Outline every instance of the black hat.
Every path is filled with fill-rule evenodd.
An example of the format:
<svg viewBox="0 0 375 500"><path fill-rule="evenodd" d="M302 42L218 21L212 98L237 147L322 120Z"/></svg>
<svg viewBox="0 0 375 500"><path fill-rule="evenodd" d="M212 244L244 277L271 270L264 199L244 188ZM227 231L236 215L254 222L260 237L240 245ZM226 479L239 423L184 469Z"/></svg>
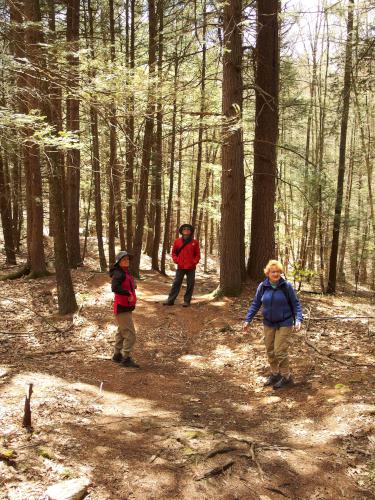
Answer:
<svg viewBox="0 0 375 500"><path fill-rule="evenodd" d="M121 260L123 258L127 256L128 256L130 260L133 256L133 255L124 250L122 251L120 251L116 256L115 264L113 265L117 265Z"/></svg>
<svg viewBox="0 0 375 500"><path fill-rule="evenodd" d="M183 229L190 229L191 233L194 233L194 227L192 225L188 224L185 224L181 225L179 229L179 233L182 234Z"/></svg>

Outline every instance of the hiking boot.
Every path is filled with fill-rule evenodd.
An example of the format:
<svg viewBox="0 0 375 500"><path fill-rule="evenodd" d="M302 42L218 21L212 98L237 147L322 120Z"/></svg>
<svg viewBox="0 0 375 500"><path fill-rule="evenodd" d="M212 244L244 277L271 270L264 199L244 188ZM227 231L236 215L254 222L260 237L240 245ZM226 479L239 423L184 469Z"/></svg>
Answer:
<svg viewBox="0 0 375 500"><path fill-rule="evenodd" d="M135 362L131 357L127 357L123 359L121 364L125 367L138 368L140 368L140 366L136 363Z"/></svg>
<svg viewBox="0 0 375 500"><path fill-rule="evenodd" d="M163 306L173 306L174 304L174 302L167 301L163 303Z"/></svg>
<svg viewBox="0 0 375 500"><path fill-rule="evenodd" d="M273 387L275 389L279 389L293 384L293 380L291 376L288 378L282 376L279 381L274 384Z"/></svg>
<svg viewBox="0 0 375 500"><path fill-rule="evenodd" d="M271 374L267 379L265 383L264 382L264 387L270 386L275 384L276 383L281 379L281 375L279 374Z"/></svg>
<svg viewBox="0 0 375 500"><path fill-rule="evenodd" d="M117 363L121 363L123 358L121 353L115 353L112 357L112 361Z"/></svg>
<svg viewBox="0 0 375 500"><path fill-rule="evenodd" d="M190 303L188 302L184 302L182 306L183 307L189 307L190 305Z"/></svg>

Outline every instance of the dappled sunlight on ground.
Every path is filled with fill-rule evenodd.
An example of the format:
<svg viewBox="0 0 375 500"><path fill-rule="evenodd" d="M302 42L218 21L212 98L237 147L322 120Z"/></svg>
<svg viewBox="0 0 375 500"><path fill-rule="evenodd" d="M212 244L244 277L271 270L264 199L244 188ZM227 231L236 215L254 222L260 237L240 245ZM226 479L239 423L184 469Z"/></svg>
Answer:
<svg viewBox="0 0 375 500"><path fill-rule="evenodd" d="M56 331L29 311L17 316L9 312L9 320L4 327L18 331L34 330L32 334L4 336L0 377L0 410L2 446L16 451L15 467L0 459L0 475L7 483L0 483L12 500L42 498L47 485L65 478L84 476L91 480L89 500L128 498L176 499L229 498L331 498L356 499L371 498L370 454L375 442L373 419L373 349L366 322L341 322L312 325L307 338L325 354L321 356L306 346L304 333L292 336L291 363L296 385L279 393L263 386L268 370L263 344L261 322L254 322L249 333L242 332L241 324L253 291L248 289L237 299L210 300L208 291L217 285L198 277L194 302L188 310L179 305L170 308L162 306L172 281L148 270L138 284L139 301L133 317L139 333L134 355L142 370L127 370L110 361L116 327L112 310L112 296L108 275L80 270L74 274L82 307L76 316L60 319L50 313L51 301L41 308L39 287L48 288L53 278L22 285L24 298L30 293L30 304L62 330ZM21 427L25 386L29 383L35 384L31 404L34 433L30 435ZM332 315L331 298L319 298L303 297L303 306L312 308L312 315ZM339 297L337 307L348 308L351 299ZM212 478L202 479L215 468L220 470Z"/></svg>

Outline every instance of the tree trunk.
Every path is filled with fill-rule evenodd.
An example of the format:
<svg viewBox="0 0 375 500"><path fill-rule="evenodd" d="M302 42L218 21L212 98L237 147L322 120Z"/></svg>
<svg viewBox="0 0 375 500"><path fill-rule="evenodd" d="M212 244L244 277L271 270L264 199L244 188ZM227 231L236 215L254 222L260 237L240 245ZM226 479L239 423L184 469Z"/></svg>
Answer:
<svg viewBox="0 0 375 500"><path fill-rule="evenodd" d="M243 162L244 158L242 131L243 83L242 76L242 40L241 29L242 11L241 0L230 0L224 7L224 38L222 112L224 119L222 143L222 166L221 189L222 201L221 210L220 289L224 295L235 296L241 292L244 261L245 257L242 244L244 221L245 185Z"/></svg>
<svg viewBox="0 0 375 500"><path fill-rule="evenodd" d="M179 228L181 225L181 199L182 189L181 191L182 183L182 158L183 136L183 103L181 106L181 111L179 127L179 134L178 157L178 167L177 190L177 197L176 216L176 220L175 237L178 238L179 236Z"/></svg>
<svg viewBox="0 0 375 500"><path fill-rule="evenodd" d="M30 127L26 127L25 134L24 149L25 179L27 187L28 201L27 221L28 225L28 250L30 269L29 278L35 278L48 274L46 267L43 240L43 196L39 146L32 138L34 130ZM39 0L24 0L23 5L24 19L27 23L25 29L25 40L26 54L32 68L25 71L25 82L27 90L26 99L27 114L33 110L41 109L40 93L41 89L41 75L42 63L39 51L39 46L41 42L39 25L41 18Z"/></svg>
<svg viewBox="0 0 375 500"><path fill-rule="evenodd" d="M10 188L6 178L2 154L0 154L0 210L1 218L4 240L6 260L6 264L15 265L16 263L16 259L13 234L12 213L12 209L10 192Z"/></svg>
<svg viewBox="0 0 375 500"><path fill-rule="evenodd" d="M126 156L125 185L127 202L126 209L126 238L128 251L131 251L133 244L133 195L134 173L134 160L135 156L134 135L134 123L135 103L134 94L130 88L130 95L128 103L128 114L126 120ZM130 75L133 73L135 64L135 0L130 0L130 46L128 50L127 64L128 64ZM129 25L128 8L127 11L127 20L126 29L127 35L126 39L128 45L129 43Z"/></svg>
<svg viewBox="0 0 375 500"><path fill-rule="evenodd" d="M13 156L12 183L13 188L11 194L12 198L13 214L13 227L14 243L16 251L19 251L20 247L22 226L23 220L23 207L22 184L22 171L21 162L18 156L18 151Z"/></svg>
<svg viewBox="0 0 375 500"><path fill-rule="evenodd" d="M90 126L92 142L92 169L94 189L95 221L99 258L100 268L103 273L107 268L106 257L104 252L103 235L102 207L101 190L101 174L100 153L99 140L97 103L94 99L90 104ZM94 34L93 11L91 3L91 0L88 0L89 34L89 44L91 59L95 62L94 39ZM90 76L92 79L96 76L93 70Z"/></svg>
<svg viewBox="0 0 375 500"><path fill-rule="evenodd" d="M202 54L201 77L200 113L199 118L198 141L197 148L198 146L197 161L194 195L192 211L192 224L194 228L197 222L198 210L198 206L200 186L200 182L203 150L203 120L206 103L206 68L207 50L206 37L207 23L206 0L204 0L202 5L203 13Z"/></svg>
<svg viewBox="0 0 375 500"><path fill-rule="evenodd" d="M350 229L349 220L351 199L352 193L353 179L354 157L354 148L356 133L356 126L354 122L354 126L352 129L352 133L350 149L349 169L346 189L345 200L344 217L343 226L343 230L341 238L341 242L339 258L339 277L342 281L346 281L345 272L345 257L346 253L347 243L349 239Z"/></svg>
<svg viewBox="0 0 375 500"><path fill-rule="evenodd" d="M350 99L352 63L352 47L353 25L353 18L354 0L349 0L348 11L347 34L343 95L343 105L341 123L338 174L335 213L333 227L333 235L332 239L327 293L335 294L336 290L337 262L339 240L341 221L341 217L343 194L343 190L345 171L346 144Z"/></svg>
<svg viewBox="0 0 375 500"><path fill-rule="evenodd" d="M111 186L113 186L113 193L115 213L114 212L113 223L117 220L120 243L121 249L125 249L125 231L123 219L121 197L121 177L118 166L117 145L117 113L115 100L112 100L109 111L110 141L110 162L109 162ZM109 11L110 33L110 57L113 69L116 61L115 38L114 11L114 0L109 0ZM109 224L111 224L111 220L109 220Z"/></svg>
<svg viewBox="0 0 375 500"><path fill-rule="evenodd" d="M158 0L157 5L157 15L159 22L158 45L158 97L156 117L155 157L155 214L153 240L152 253L152 269L159 271L159 249L161 234L161 206L162 202L161 198L162 190L163 150L162 146L163 144L162 138L163 128L162 90L163 78L163 47L164 49L163 36L164 23L163 14L163 0Z"/></svg>
<svg viewBox="0 0 375 500"><path fill-rule="evenodd" d="M268 260L275 256L275 230L274 226L275 218L274 209L275 205L277 160L276 148L278 139L279 72L279 0L257 0L257 33L256 54L257 58L256 73L256 118L254 146L254 163L252 209L250 253L247 271L249 276L256 281L263 278L263 269Z"/></svg>
<svg viewBox="0 0 375 500"><path fill-rule="evenodd" d="M78 307L76 302L72 279L68 261L67 244L65 229L63 187L64 167L63 156L56 146L48 146L46 148L51 205L50 210L53 224L52 228L54 245L54 255L59 313L63 315L76 311ZM58 134L62 129L62 97L61 88L54 80L50 80L48 85L47 116L48 121L53 129L53 135L58 138ZM57 53L54 44L56 41L55 9L53 0L48 0L50 40L48 42L51 47L49 57L49 69L58 75ZM43 42L43 35L41 31L40 37Z"/></svg>
<svg viewBox="0 0 375 500"><path fill-rule="evenodd" d="M139 186L139 194L137 206L136 222L134 246L133 250L134 256L131 262L131 268L134 275L139 277L139 273L144 227L145 213L148 195L148 184L150 161L153 138L153 132L155 105L154 101L155 89L154 74L155 76L156 50L157 20L155 9L155 0L148 0L149 30L149 58L148 62L149 70L148 95L143 143L142 158Z"/></svg>
<svg viewBox="0 0 375 500"><path fill-rule="evenodd" d="M79 55L78 57L79 46L80 0L67 0L67 29L66 33L67 47L68 52L67 59L69 70L69 87L66 102L66 126L67 130L79 135L80 131L80 100L77 94L79 87ZM80 149L72 148L67 151L66 158L66 186L67 192L66 209L66 221L69 263L72 268L76 268L81 263L79 234L80 224L79 209L80 211Z"/></svg>
<svg viewBox="0 0 375 500"><path fill-rule="evenodd" d="M165 275L166 271L165 264L171 225L173 192L174 186L174 168L175 158L176 136L177 101L177 92L178 78L179 62L177 52L177 43L174 58L174 83L173 106L172 119L171 142L171 152L169 174L169 187L167 207L167 213L165 219L163 243L161 261L161 273Z"/></svg>

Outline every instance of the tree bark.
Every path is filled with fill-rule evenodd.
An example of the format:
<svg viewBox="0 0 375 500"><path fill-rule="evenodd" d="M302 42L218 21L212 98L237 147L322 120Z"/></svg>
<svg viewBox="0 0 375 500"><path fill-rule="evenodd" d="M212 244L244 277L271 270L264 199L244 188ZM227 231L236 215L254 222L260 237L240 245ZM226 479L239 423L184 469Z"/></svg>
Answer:
<svg viewBox="0 0 375 500"><path fill-rule="evenodd" d="M100 148L99 141L97 101L94 98L90 104L90 126L92 142L92 169L94 189L95 220L96 234L98 246L99 260L101 272L107 269L106 257L104 251L103 236L102 205L101 190L101 175L100 152ZM91 3L91 0L88 0L89 35L89 46L92 60L95 61L94 38L94 30L93 11ZM91 78L95 78L95 71L91 70Z"/></svg>
<svg viewBox="0 0 375 500"><path fill-rule="evenodd" d="M155 214L152 251L152 269L159 271L159 249L161 234L161 229L162 181L163 159L163 110L162 106L163 64L164 36L163 35L164 23L163 4L163 0L158 0L157 5L157 17L159 22L158 45L158 98L156 114L156 126L155 149Z"/></svg>
<svg viewBox="0 0 375 500"><path fill-rule="evenodd" d="M353 14L354 0L349 0L348 10L347 33L345 67L343 93L343 104L340 135L339 160L338 172L337 189L333 230L329 268L329 275L328 280L327 293L334 294L336 290L337 264L338 250L341 221L341 217L346 156L346 142L347 134L350 99L351 83L352 61Z"/></svg>
<svg viewBox="0 0 375 500"><path fill-rule="evenodd" d="M224 5L224 38L222 112L224 121L223 127L221 193L222 197L221 212L220 279L220 288L223 295L234 296L241 292L243 271L245 257L242 244L244 221L244 206L245 200L244 157L242 133L243 86L242 71L242 38L241 31L242 9L241 0L231 0Z"/></svg>
<svg viewBox="0 0 375 500"><path fill-rule="evenodd" d="M254 162L253 185L251 231L250 254L247 270L249 276L255 280L260 280L263 276L263 269L268 260L275 256L275 216L274 212L276 189L277 155L276 150L278 138L279 75L279 0L257 0L256 82L256 105L254 151Z"/></svg>
<svg viewBox="0 0 375 500"><path fill-rule="evenodd" d="M125 182L126 198L127 202L126 207L126 239L128 252L132 250L133 244L133 195L134 173L134 160L135 156L134 133L134 123L135 103L134 94L130 88L130 95L128 103L128 114L126 120L126 159ZM135 63L135 0L129 0L130 6L130 45L129 42L129 18L127 14L126 30L127 34L126 40L129 47L127 61L130 75L130 79L134 71Z"/></svg>
<svg viewBox="0 0 375 500"><path fill-rule="evenodd" d="M155 85L154 78L155 74L156 52L157 19L155 9L155 0L148 0L149 30L149 56L148 63L149 71L148 94L143 142L142 159L139 186L139 194L137 206L135 235L133 252L134 256L131 262L131 268L134 275L139 276L140 261L141 257L144 228L145 213L148 195L148 183L153 134L155 106L154 98L155 94Z"/></svg>
<svg viewBox="0 0 375 500"><path fill-rule="evenodd" d="M202 55L201 76L201 80L200 84L201 88L199 124L198 135L198 141L197 146L198 148L194 195L192 211L192 224L194 228L197 222L198 210L198 206L200 186L200 181L202 164L203 146L203 120L206 104L206 71L207 49L206 39L207 23L206 0L204 0L202 6L203 12Z"/></svg>
<svg viewBox="0 0 375 500"><path fill-rule="evenodd" d="M12 213L12 209L10 191L10 187L6 179L3 158L0 153L0 212L3 231L6 260L7 265L16 265L16 258L13 234Z"/></svg>
<svg viewBox="0 0 375 500"><path fill-rule="evenodd" d="M80 100L77 94L79 87L79 33L80 11L80 0L67 0L67 17L66 21L67 27L66 36L68 53L67 58L69 70L69 87L67 92L66 105L66 129L80 136ZM75 268L81 264L79 231L80 229L80 219L79 215L80 205L80 150L76 148L71 148L67 151L66 158L66 191L67 195L66 204L66 223L69 261L70 267Z"/></svg>
<svg viewBox="0 0 375 500"><path fill-rule="evenodd" d="M43 240L43 196L39 146L32 138L34 130L30 127L26 127L25 131L24 152L24 161L28 200L27 209L28 239L28 252L30 268L29 278L35 278L48 274L46 267ZM39 0L23 0L23 18L27 23L25 29L25 39L26 55L33 69L25 70L25 82L27 90L26 99L26 110L29 114L34 110L41 109L40 93L41 89L41 78L40 71L43 63L40 58L39 47L41 42L39 25L41 18Z"/></svg>

